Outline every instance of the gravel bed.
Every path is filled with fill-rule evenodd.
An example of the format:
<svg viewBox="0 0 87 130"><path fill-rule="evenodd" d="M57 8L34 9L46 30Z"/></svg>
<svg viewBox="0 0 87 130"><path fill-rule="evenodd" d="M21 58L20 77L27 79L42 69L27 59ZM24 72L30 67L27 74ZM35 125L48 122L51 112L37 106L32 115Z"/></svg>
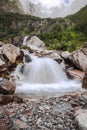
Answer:
<svg viewBox="0 0 87 130"><path fill-rule="evenodd" d="M33 100L29 101L25 101L24 103L20 104L18 104L14 103L2 106L0 106L0 123L5 125L6 127L7 128L3 129L3 127L0 127L0 130L79 130L78 129L76 125L75 118L75 112L77 109L87 107L87 103L84 100L80 94L74 95L67 95L60 97L54 97L47 99L41 99L34 101ZM1 124L0 126L2 126ZM2 123L3 122L5 123Z"/></svg>

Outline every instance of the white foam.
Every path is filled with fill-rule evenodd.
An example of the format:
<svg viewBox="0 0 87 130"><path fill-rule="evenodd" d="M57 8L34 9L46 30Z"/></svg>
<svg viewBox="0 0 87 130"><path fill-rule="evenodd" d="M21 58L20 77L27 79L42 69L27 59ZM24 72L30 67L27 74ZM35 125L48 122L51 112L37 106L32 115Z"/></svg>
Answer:
<svg viewBox="0 0 87 130"><path fill-rule="evenodd" d="M33 61L29 63L26 63L23 68L23 73L21 73L21 71L19 70L21 70L23 65L19 65L16 70L16 72L19 76L21 80L32 84L45 84L58 83L62 81L63 83L63 81L67 81L68 79L65 73L60 65L55 61L51 59L47 58L35 58L37 59L33 59Z"/></svg>
<svg viewBox="0 0 87 130"><path fill-rule="evenodd" d="M54 94L52 93L57 94L70 92L83 91L83 89L81 87L81 82L79 81L73 80L69 80L66 75L66 74L63 70L61 66L62 65L60 65L55 61L51 59L47 58L43 58L31 57L32 58L32 62L28 63L24 65L22 73L21 72L20 70L22 69L22 65L19 65L16 69L15 74L16 72L16 76L17 74L19 78L17 81L16 93L30 94L32 94L36 95L41 94L45 95L46 94L51 94L49 93Z"/></svg>
<svg viewBox="0 0 87 130"><path fill-rule="evenodd" d="M31 93L36 95L37 93L40 94L42 93L44 96L46 92L47 93L50 94L48 93L53 93L57 94L71 92L77 92L84 91L81 87L81 82L75 81L76 80L71 80L69 81L60 82L59 84L31 84L23 82L21 82L17 84L16 93L18 93L31 94Z"/></svg>

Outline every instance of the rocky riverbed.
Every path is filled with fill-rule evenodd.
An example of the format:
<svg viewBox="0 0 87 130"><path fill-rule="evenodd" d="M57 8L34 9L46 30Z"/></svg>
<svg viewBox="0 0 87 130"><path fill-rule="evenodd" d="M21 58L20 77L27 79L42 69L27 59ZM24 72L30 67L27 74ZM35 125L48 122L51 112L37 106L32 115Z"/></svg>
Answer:
<svg viewBox="0 0 87 130"><path fill-rule="evenodd" d="M39 98L39 99L24 100L24 103L18 104L14 102L3 106L4 105L0 105L0 130L79 130L78 120L76 120L77 112L78 110L83 109L87 109L87 96L86 94L78 93L79 94L64 95L66 96L47 98L49 99L43 99ZM82 128L81 130L83 130Z"/></svg>
<svg viewBox="0 0 87 130"><path fill-rule="evenodd" d="M27 62L32 62L30 56L31 54L29 50L27 55L24 50L23 50L10 44L5 44L1 42L0 43L0 130L87 130L87 125L86 127L87 121L87 95L77 90L76 93L64 95L59 97L58 96L54 97L56 95L51 95L51 97L41 98L42 97L35 98L34 96L31 100L30 98L26 99L22 99L22 96L19 95L21 94L15 95L15 90L17 90L17 87L15 83L15 79L14 74L12 77L11 73L15 70L16 66L20 64L24 65L29 63ZM83 48L83 49L75 51L74 52L70 54L66 52L48 51L46 50L42 52L36 51L33 50L33 54L39 58L48 57L56 60L58 63L62 62L62 61L66 63L65 66L64 70L68 76L69 78L79 80L82 82L82 87L86 89L87 89L87 48ZM20 71L23 73L23 70ZM36 62L35 67L37 64ZM25 86L24 89L25 91Z"/></svg>

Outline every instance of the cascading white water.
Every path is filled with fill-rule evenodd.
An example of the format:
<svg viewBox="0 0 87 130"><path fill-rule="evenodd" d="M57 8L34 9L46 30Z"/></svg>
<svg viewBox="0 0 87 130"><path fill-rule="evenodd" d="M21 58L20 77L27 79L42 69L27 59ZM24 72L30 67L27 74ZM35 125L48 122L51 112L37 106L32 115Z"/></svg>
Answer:
<svg viewBox="0 0 87 130"><path fill-rule="evenodd" d="M19 71L20 75L20 79L22 75L22 80L28 82L28 83L37 84L35 83L40 84L44 84L59 83L65 81L69 80L68 79L65 73L62 69L60 65L55 61L51 59L47 58L41 58L43 59L39 58L36 58L36 59L29 63L27 63L24 65L22 65L18 66L17 71Z"/></svg>
<svg viewBox="0 0 87 130"><path fill-rule="evenodd" d="M25 36L23 40L23 45L26 45L27 40L29 37L30 36Z"/></svg>
<svg viewBox="0 0 87 130"><path fill-rule="evenodd" d="M51 93L51 95L56 94L60 94L62 92L73 92L77 90L80 91L80 90L82 91L81 87L81 83L75 80L69 80L66 75L61 66L55 61L51 59L47 58L42 58L32 57L31 55L32 62L31 62L24 64L20 64L16 69L15 74L18 75L19 78L17 82L17 86L16 93L20 93L29 94L39 95L40 93L40 96L43 95Z"/></svg>

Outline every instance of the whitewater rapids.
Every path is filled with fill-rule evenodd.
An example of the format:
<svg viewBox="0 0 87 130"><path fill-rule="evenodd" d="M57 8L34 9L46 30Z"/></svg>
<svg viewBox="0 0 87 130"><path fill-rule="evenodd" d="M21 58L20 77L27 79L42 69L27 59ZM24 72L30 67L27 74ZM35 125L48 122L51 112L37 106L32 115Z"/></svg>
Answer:
<svg viewBox="0 0 87 130"><path fill-rule="evenodd" d="M76 80L70 80L68 79L66 74L63 69L62 66L55 61L51 59L47 58L32 58L32 61L28 63L24 64L19 64L15 71L15 74L19 77L16 83L17 83L16 93L20 93L28 95L30 94L37 95L47 95L51 93L51 95L54 95L60 93L72 92L79 91L77 92L82 91L81 84L81 82Z"/></svg>

